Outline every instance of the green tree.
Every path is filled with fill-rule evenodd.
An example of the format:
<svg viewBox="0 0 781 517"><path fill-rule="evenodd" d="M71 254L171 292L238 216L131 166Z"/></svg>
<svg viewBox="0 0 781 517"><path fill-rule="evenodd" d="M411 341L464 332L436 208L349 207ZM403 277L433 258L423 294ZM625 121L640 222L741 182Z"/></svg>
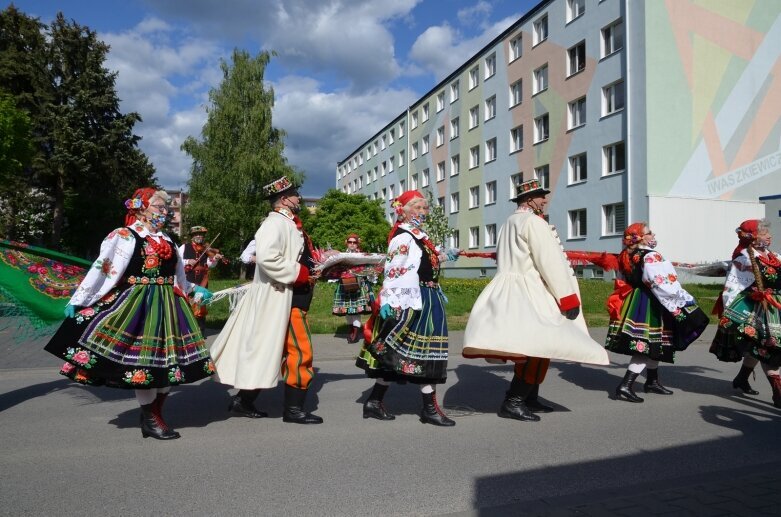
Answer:
<svg viewBox="0 0 781 517"><path fill-rule="evenodd" d="M7 94L0 94L0 237L17 240L19 236L17 230L17 223L20 211L24 204L26 196L26 183L24 175L31 159L32 155L31 129L29 117L22 111L17 108L13 97Z"/></svg>
<svg viewBox="0 0 781 517"><path fill-rule="evenodd" d="M440 246L445 246L445 240L454 233L454 229L450 228L448 222L448 218L445 213L443 207L435 202L431 190L425 192L429 206L429 213L426 220L424 228L433 243Z"/></svg>
<svg viewBox="0 0 781 517"><path fill-rule="evenodd" d="M264 73L272 54L264 51L252 58L247 52L234 49L230 63L221 61L223 79L220 85L209 92L208 116L199 141L190 135L181 147L193 160L189 183L189 202L184 208L184 219L187 227L198 224L208 226L212 238L220 231L220 239L215 245L227 256L238 256L244 241L254 235L262 218L269 212L270 205L263 197L262 187L284 175L299 182L304 176L290 166L283 155L283 131L272 126L273 90L264 84Z"/></svg>
<svg viewBox="0 0 781 517"><path fill-rule="evenodd" d="M141 120L137 113L121 114L115 87L116 73L106 70L104 64L109 47L97 38L95 31L68 20L60 12L49 28L11 6L0 12L0 86L14 96L19 107L26 111L31 120L34 150L27 190L34 189L48 198L52 225L43 240L52 247L62 247L80 254L92 254L101 240L94 235L105 233L122 223L123 203L136 187L154 185L154 170L147 158L137 147L139 138L132 133L135 124Z"/></svg>
<svg viewBox="0 0 781 517"><path fill-rule="evenodd" d="M387 237L391 227L385 218L381 200L370 200L362 195L347 194L335 189L330 189L319 202L316 211L303 222L316 246L326 248L330 245L333 249L345 250L345 238L351 233L355 233L360 236L363 250L369 252L384 252L387 247Z"/></svg>

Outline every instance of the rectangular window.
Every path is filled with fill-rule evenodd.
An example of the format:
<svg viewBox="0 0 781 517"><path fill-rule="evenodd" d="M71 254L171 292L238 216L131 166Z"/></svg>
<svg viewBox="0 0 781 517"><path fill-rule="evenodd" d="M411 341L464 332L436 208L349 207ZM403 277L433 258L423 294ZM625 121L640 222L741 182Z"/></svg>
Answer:
<svg viewBox="0 0 781 517"><path fill-rule="evenodd" d="M540 93L548 88L548 65L546 64L541 67L533 71L533 81L534 89L533 94Z"/></svg>
<svg viewBox="0 0 781 517"><path fill-rule="evenodd" d="M602 29L602 57L605 57L614 53L623 48L624 42L624 31L623 22L619 20Z"/></svg>
<svg viewBox="0 0 781 517"><path fill-rule="evenodd" d="M399 123L399 138L401 138L404 136L405 132L405 121L404 123L403 121Z"/></svg>
<svg viewBox="0 0 781 517"><path fill-rule="evenodd" d="M568 76L571 76L585 69L586 59L586 48L585 41L581 41L580 43L568 49L567 53L568 69Z"/></svg>
<svg viewBox="0 0 781 517"><path fill-rule="evenodd" d="M603 116L614 113L623 109L625 101L624 94L624 84L622 80L613 84L607 86L602 89L603 95L603 104L602 102L603 110Z"/></svg>
<svg viewBox="0 0 781 517"><path fill-rule="evenodd" d="M469 111L469 128L470 130L478 126L479 122L479 106L473 106Z"/></svg>
<svg viewBox="0 0 781 517"><path fill-rule="evenodd" d="M550 181L549 170L549 165L547 164L541 166L534 169L535 178L539 180L542 187L549 190Z"/></svg>
<svg viewBox="0 0 781 517"><path fill-rule="evenodd" d="M395 185L391 184L388 189L388 193L389 199L393 199L395 196L394 190L394 186Z"/></svg>
<svg viewBox="0 0 781 517"><path fill-rule="evenodd" d="M484 63L484 79L487 79L495 75L496 71L496 55L495 53L485 58Z"/></svg>
<svg viewBox="0 0 781 517"><path fill-rule="evenodd" d="M518 36L510 40L509 45L509 61L511 62L521 57L522 55L522 36L518 34Z"/></svg>
<svg viewBox="0 0 781 517"><path fill-rule="evenodd" d="M569 173L569 184L573 184L585 182L587 179L587 156L585 152L574 156L571 156L568 161Z"/></svg>
<svg viewBox="0 0 781 517"><path fill-rule="evenodd" d="M428 187L430 183L430 176L429 169L427 168L422 170L421 177L421 186L424 187Z"/></svg>
<svg viewBox="0 0 781 517"><path fill-rule="evenodd" d="M389 145L394 143L395 139L395 132L392 128L389 132Z"/></svg>
<svg viewBox="0 0 781 517"><path fill-rule="evenodd" d="M585 0L567 0L566 7L566 19L567 23L568 23L584 14L585 10Z"/></svg>
<svg viewBox="0 0 781 517"><path fill-rule="evenodd" d="M545 141L549 138L549 114L545 114L541 116L534 119L535 128L534 141L535 143L539 143Z"/></svg>
<svg viewBox="0 0 781 517"><path fill-rule="evenodd" d="M373 145L373 156L377 154L378 150L378 141L375 141Z"/></svg>
<svg viewBox="0 0 781 517"><path fill-rule="evenodd" d="M426 135L422 137L421 148L421 154L426 155L429 151L429 137L430 136Z"/></svg>
<svg viewBox="0 0 781 517"><path fill-rule="evenodd" d="M436 146L438 147L444 144L445 133L445 129L444 126L441 126L437 129L436 134Z"/></svg>
<svg viewBox="0 0 781 517"><path fill-rule="evenodd" d="M490 224L485 226L485 247L492 247L496 246L496 224Z"/></svg>
<svg viewBox="0 0 781 517"><path fill-rule="evenodd" d="M476 227L470 227L469 232L470 233L469 240L469 248L479 248L479 227L475 226Z"/></svg>
<svg viewBox="0 0 781 517"><path fill-rule="evenodd" d="M453 193L450 197L450 213L457 213L459 210L459 193Z"/></svg>
<svg viewBox="0 0 781 517"><path fill-rule="evenodd" d="M452 82L450 86L450 102L452 103L459 99L459 81L457 80L453 82Z"/></svg>
<svg viewBox="0 0 781 517"><path fill-rule="evenodd" d="M569 238L583 238L587 236L586 211L585 209L578 209L576 210L572 210L568 212L569 232Z"/></svg>
<svg viewBox="0 0 781 517"><path fill-rule="evenodd" d="M456 117L451 120L450 125L450 140L452 140L458 137L459 135L459 117Z"/></svg>
<svg viewBox="0 0 781 517"><path fill-rule="evenodd" d="M615 204L611 204L603 205L603 235L606 236L621 235L626 227L625 207L623 203L617 203Z"/></svg>
<svg viewBox="0 0 781 517"><path fill-rule="evenodd" d="M458 230L454 230L452 234L451 234L449 238L450 246L452 248L456 248L456 249L460 248L460 243L459 232Z"/></svg>
<svg viewBox="0 0 781 517"><path fill-rule="evenodd" d="M403 179L399 181L399 193L402 193L406 191L407 190L405 187L405 179L404 181Z"/></svg>
<svg viewBox="0 0 781 517"><path fill-rule="evenodd" d="M441 112L444 108L445 102L445 94L444 92L440 92L437 96L436 101L437 112Z"/></svg>
<svg viewBox="0 0 781 517"><path fill-rule="evenodd" d="M381 199L384 200L386 199L386 188L382 188L381 193Z"/></svg>
<svg viewBox="0 0 781 517"><path fill-rule="evenodd" d="M511 140L510 147L511 153L519 151L523 149L523 124L514 128L510 132Z"/></svg>
<svg viewBox="0 0 781 517"><path fill-rule="evenodd" d="M388 161L388 171L389 173L393 172L394 168L394 160L393 156L391 156Z"/></svg>
<svg viewBox="0 0 781 517"><path fill-rule="evenodd" d="M497 142L496 138L492 138L485 142L485 164L496 160L497 150Z"/></svg>
<svg viewBox="0 0 781 517"><path fill-rule="evenodd" d="M411 146L410 152L411 150L410 159L412 160L416 160L418 156L419 151L419 147L418 142L414 142Z"/></svg>
<svg viewBox="0 0 781 517"><path fill-rule="evenodd" d="M378 167L375 166L373 170L373 181L375 181L376 182L378 178Z"/></svg>
<svg viewBox="0 0 781 517"><path fill-rule="evenodd" d="M625 146L624 142L620 142L603 147L603 175L610 175L624 172L626 165Z"/></svg>
<svg viewBox="0 0 781 517"><path fill-rule="evenodd" d="M533 46L535 46L547 39L548 35L548 19L547 15L546 15L534 22L533 27Z"/></svg>
<svg viewBox="0 0 781 517"><path fill-rule="evenodd" d="M387 136L385 135L384 134L381 138L381 150L385 150L387 145Z"/></svg>
<svg viewBox="0 0 781 517"><path fill-rule="evenodd" d="M428 121L429 117L429 105L427 102L422 108L422 122L424 122Z"/></svg>
<svg viewBox="0 0 781 517"><path fill-rule="evenodd" d="M484 115L486 121L492 119L496 116L496 97L495 95L485 100L485 111Z"/></svg>
<svg viewBox="0 0 781 517"><path fill-rule="evenodd" d="M573 129L585 125L586 121L586 97L583 97L568 104L568 129Z"/></svg>
<svg viewBox="0 0 781 517"><path fill-rule="evenodd" d="M359 154L357 158L357 164L358 166L362 165L364 160L363 159L363 155L361 154Z"/></svg>
<svg viewBox="0 0 781 517"><path fill-rule="evenodd" d="M469 188L469 208L471 209L479 207L479 190L480 190L478 186L474 186Z"/></svg>
<svg viewBox="0 0 781 517"><path fill-rule="evenodd" d="M385 176L387 172L387 162L385 161L384 160L381 164L381 176Z"/></svg>
<svg viewBox="0 0 781 517"><path fill-rule="evenodd" d="M443 208L444 211L445 205L445 197L440 197L438 198L437 199L437 206L439 206Z"/></svg>
<svg viewBox="0 0 781 517"><path fill-rule="evenodd" d="M510 85L509 95L510 107L514 107L522 103L522 80L519 80Z"/></svg>
<svg viewBox="0 0 781 517"><path fill-rule="evenodd" d="M405 155L404 151L400 151L398 157L398 165L399 167L403 167L405 164Z"/></svg>
<svg viewBox="0 0 781 517"><path fill-rule="evenodd" d="M412 113L411 118L411 129L415 129L418 125L418 112L416 111Z"/></svg>
<svg viewBox="0 0 781 517"><path fill-rule="evenodd" d="M485 184L485 204L488 205L496 203L496 185L497 187L496 181L492 181Z"/></svg>
<svg viewBox="0 0 781 517"><path fill-rule="evenodd" d="M473 67L469 72L469 89L471 90L478 86L479 82L479 71L478 67Z"/></svg>
<svg viewBox="0 0 781 517"><path fill-rule="evenodd" d="M411 184L410 182L411 189L416 190L418 187L418 176L419 175L415 174L411 176Z"/></svg>
<svg viewBox="0 0 781 517"><path fill-rule="evenodd" d="M457 176L460 172L460 155L456 154L451 157L450 164L450 176Z"/></svg>
<svg viewBox="0 0 781 517"><path fill-rule="evenodd" d="M523 181L523 172L519 172L519 173L511 175L510 180L510 187L511 197L514 197L517 193L517 188Z"/></svg>
<svg viewBox="0 0 781 517"><path fill-rule="evenodd" d="M357 188L360 189L363 187L363 177L361 176L360 175L357 179Z"/></svg>
<svg viewBox="0 0 781 517"><path fill-rule="evenodd" d="M437 164L437 182L443 181L445 178L445 162L443 161L438 163Z"/></svg>
<svg viewBox="0 0 781 517"><path fill-rule="evenodd" d="M371 171L368 171L366 174L366 182L365 180L367 187L371 182Z"/></svg>
<svg viewBox="0 0 781 517"><path fill-rule="evenodd" d="M475 146L470 149L470 163L469 165L470 169L474 168L479 166L480 162L479 153L479 146Z"/></svg>

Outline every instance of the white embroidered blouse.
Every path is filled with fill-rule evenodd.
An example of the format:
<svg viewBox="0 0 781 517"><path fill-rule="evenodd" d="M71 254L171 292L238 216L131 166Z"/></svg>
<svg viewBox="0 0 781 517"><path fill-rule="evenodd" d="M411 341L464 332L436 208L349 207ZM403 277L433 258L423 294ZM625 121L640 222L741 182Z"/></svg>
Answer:
<svg viewBox="0 0 781 517"><path fill-rule="evenodd" d="M384 270L385 276L380 293L380 305L387 304L395 308L405 309L410 308L416 310L422 309L422 300L418 272L423 256L422 252L415 240L427 237L426 233L404 222L399 227L407 231L397 234L389 243ZM415 233L414 237L408 232Z"/></svg>
<svg viewBox="0 0 781 517"><path fill-rule="evenodd" d="M644 256L644 262L642 270L642 281L651 291L662 305L670 312L674 312L687 305L695 304L694 297L684 289L678 280L677 274L671 263L663 258L658 252L652 251ZM640 249L651 249L641 246Z"/></svg>

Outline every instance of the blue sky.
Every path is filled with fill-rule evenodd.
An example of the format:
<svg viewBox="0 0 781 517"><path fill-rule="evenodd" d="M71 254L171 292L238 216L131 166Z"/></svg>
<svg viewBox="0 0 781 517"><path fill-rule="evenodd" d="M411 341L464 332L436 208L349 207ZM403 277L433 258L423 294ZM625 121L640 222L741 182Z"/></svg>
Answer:
<svg viewBox="0 0 781 517"><path fill-rule="evenodd" d="M205 120L209 89L220 85L219 59L229 57L233 47L253 53L266 49L278 52L267 70L266 79L275 90L274 125L287 132L285 153L290 163L306 172L305 195L318 196L335 185L335 164L539 2L535 0L208 0L82 0L69 2L45 0L14 0L16 7L48 24L61 9L65 16L91 28L112 47L105 66L118 72L117 87L123 112L138 111L144 120L135 130L142 137L141 146L157 169L157 177L168 188L186 188L191 161L179 149L186 136L198 136Z"/></svg>

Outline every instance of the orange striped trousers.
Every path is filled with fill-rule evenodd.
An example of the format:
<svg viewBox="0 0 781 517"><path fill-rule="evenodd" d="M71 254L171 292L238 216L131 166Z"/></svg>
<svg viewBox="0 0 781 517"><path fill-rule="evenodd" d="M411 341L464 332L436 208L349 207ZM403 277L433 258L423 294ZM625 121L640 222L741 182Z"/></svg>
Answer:
<svg viewBox="0 0 781 517"><path fill-rule="evenodd" d="M286 384L299 389L307 389L311 383L314 373L312 366L313 362L313 349L306 311L294 307L290 314L289 325L282 362L281 373L283 379Z"/></svg>
<svg viewBox="0 0 781 517"><path fill-rule="evenodd" d="M526 359L515 363L514 370L515 375L522 379L525 383L537 385L543 382L549 366L550 364L550 359L546 358L528 357Z"/></svg>

